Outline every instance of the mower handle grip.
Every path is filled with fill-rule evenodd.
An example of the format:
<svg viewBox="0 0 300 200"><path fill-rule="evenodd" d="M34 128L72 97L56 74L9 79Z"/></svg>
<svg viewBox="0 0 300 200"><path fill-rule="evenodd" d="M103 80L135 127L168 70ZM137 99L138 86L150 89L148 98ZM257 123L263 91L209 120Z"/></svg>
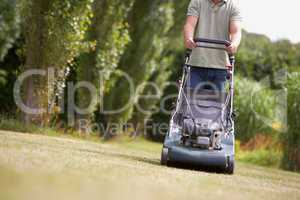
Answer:
<svg viewBox="0 0 300 200"><path fill-rule="evenodd" d="M207 39L209 38L194 38L194 42L196 43L204 43L211 44L222 45L226 47L229 47L231 44L231 42L227 40ZM226 51L226 48L216 47L202 46L204 45L198 44L197 45L197 47L209 48L213 49L224 50ZM235 60L235 56L230 54L228 54L229 59L231 66L234 66ZM192 51L191 49L186 49L186 58L189 58Z"/></svg>
<svg viewBox="0 0 300 200"><path fill-rule="evenodd" d="M220 40L214 39L200 38L196 38L195 37L194 42L198 43L196 42L201 43L205 43L212 44L223 45L227 47L231 45L231 42L227 40Z"/></svg>
<svg viewBox="0 0 300 200"><path fill-rule="evenodd" d="M210 39L206 38L194 38L194 42L197 43L203 43L210 44L223 45L224 47L216 47L208 46L204 46L200 44L197 44L197 47L207 48L221 50L225 50L226 52L226 48L223 48L225 47L229 47L231 44L231 42L227 40ZM235 56L230 54L228 54L229 58L231 64L234 63L235 59Z"/></svg>

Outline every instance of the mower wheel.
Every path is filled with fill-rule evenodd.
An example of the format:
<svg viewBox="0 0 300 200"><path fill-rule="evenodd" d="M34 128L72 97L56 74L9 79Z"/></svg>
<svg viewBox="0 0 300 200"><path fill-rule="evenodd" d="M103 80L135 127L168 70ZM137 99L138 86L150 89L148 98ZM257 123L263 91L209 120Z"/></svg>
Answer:
<svg viewBox="0 0 300 200"><path fill-rule="evenodd" d="M168 148L163 147L165 148L162 149L161 158L161 165L163 165L167 166L168 164Z"/></svg>
<svg viewBox="0 0 300 200"><path fill-rule="evenodd" d="M227 165L226 170L225 168L225 173L231 175L235 174L234 173L235 165L234 157L230 159L229 158Z"/></svg>

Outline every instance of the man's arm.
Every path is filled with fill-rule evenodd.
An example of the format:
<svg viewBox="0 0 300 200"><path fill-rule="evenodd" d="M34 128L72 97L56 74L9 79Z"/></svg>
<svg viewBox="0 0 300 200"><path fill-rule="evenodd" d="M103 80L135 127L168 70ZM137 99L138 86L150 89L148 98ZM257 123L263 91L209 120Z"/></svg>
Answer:
<svg viewBox="0 0 300 200"><path fill-rule="evenodd" d="M191 49L196 48L196 43L194 41L194 34L196 26L197 26L198 18L197 16L187 16L186 22L184 26L184 43L186 48Z"/></svg>
<svg viewBox="0 0 300 200"><path fill-rule="evenodd" d="M242 37L242 26L240 21L231 21L230 24L230 33L231 45L228 47L227 48L228 53L230 54L234 54L236 53L241 41Z"/></svg>

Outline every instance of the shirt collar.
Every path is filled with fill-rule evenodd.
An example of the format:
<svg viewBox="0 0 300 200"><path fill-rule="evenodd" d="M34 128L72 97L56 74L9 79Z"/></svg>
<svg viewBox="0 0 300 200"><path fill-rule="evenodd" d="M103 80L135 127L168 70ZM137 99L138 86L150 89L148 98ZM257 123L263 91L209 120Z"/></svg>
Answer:
<svg viewBox="0 0 300 200"><path fill-rule="evenodd" d="M228 0L221 0L217 5L215 4L214 3L212 0L207 0L210 2L211 6L211 9L212 7L215 11L216 8L220 8L222 6L227 3Z"/></svg>
<svg viewBox="0 0 300 200"><path fill-rule="evenodd" d="M223 3L227 3L228 0L222 0ZM212 0L208 0L212 3L213 3Z"/></svg>

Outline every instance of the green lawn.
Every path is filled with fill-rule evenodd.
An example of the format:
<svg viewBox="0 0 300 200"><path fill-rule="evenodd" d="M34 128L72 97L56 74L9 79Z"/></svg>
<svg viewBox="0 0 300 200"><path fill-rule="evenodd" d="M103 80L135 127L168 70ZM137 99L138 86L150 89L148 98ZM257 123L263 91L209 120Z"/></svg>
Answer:
<svg viewBox="0 0 300 200"><path fill-rule="evenodd" d="M241 199L300 199L300 174L255 166L238 162L236 175L232 176L212 173L164 167L159 164L161 144L152 143L142 139L133 140L127 139L118 139L108 143L83 140L56 136L52 137L47 136L0 131L0 199L6 200L17 199L33 200L38 199L48 200L53 199L131 199Z"/></svg>

